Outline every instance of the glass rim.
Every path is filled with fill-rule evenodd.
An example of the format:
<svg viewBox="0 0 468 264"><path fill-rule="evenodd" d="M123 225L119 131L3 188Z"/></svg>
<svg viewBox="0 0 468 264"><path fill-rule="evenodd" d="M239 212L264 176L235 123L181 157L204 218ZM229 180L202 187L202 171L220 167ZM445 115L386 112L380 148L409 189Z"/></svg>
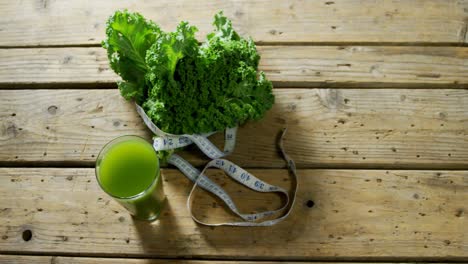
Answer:
<svg viewBox="0 0 468 264"><path fill-rule="evenodd" d="M125 138L135 138L140 139L146 143L151 145L151 149L156 153L156 152L150 143L144 138L140 136L134 135L123 135L118 137L117 137L106 143L101 149L96 159L95 164L95 176L98 183L101 189L108 195L114 198L122 200L129 200L137 198L143 196L146 192L152 188L152 187L157 181L160 176L159 161L158 157L156 156L158 164L158 168L155 173L154 177L150 185L142 191L141 192L131 196L126 197L122 197L114 195L108 192L102 185L98 175L98 169L97 162L101 157L101 160L105 149L116 143L116 141L121 140Z"/></svg>

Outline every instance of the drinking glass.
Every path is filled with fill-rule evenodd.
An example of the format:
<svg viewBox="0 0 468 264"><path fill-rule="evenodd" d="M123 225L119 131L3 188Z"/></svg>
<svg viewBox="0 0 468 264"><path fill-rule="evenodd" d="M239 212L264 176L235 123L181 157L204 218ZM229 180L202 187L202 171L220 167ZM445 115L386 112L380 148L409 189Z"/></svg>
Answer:
<svg viewBox="0 0 468 264"><path fill-rule="evenodd" d="M139 136L128 135L116 138L105 145L97 157L95 169L96 177L99 184L102 189L130 212L135 218L150 221L155 220L159 217L165 197L163 191L158 158L151 144Z"/></svg>

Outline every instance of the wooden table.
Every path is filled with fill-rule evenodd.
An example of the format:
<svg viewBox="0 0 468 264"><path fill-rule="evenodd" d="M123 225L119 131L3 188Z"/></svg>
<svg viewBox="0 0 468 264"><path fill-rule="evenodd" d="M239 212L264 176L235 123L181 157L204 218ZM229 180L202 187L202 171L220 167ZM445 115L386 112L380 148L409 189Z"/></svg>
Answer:
<svg viewBox="0 0 468 264"><path fill-rule="evenodd" d="M229 263L265 261L380 261L391 262L414 261L468 261L468 0L403 1L366 0L280 1L200 1L166 0L156 1L4 0L0 5L0 220L0 263ZM118 136L128 134L151 137L132 105L121 98L115 84L118 78L109 68L105 52L99 45L104 37L105 19L120 7L139 11L171 31L182 18L200 27L199 40L210 30L213 14L222 8L241 34L254 37L262 57L260 67L275 84L276 104L262 121L249 123L240 128L236 151L229 159L246 168L262 179L290 189L291 180L275 145L279 130L286 125L290 128L285 148L297 162L300 186L297 203L288 219L273 227L259 228L205 227L194 224L184 204L191 184L179 171L171 167L163 169L164 187L169 201L160 220L152 223L134 221L128 213L99 189L95 179L93 165L99 150L105 143ZM254 193L238 186L218 171L211 176L223 185L246 212L277 207L281 201L276 195ZM200 190L195 199L197 217L214 222L232 217L220 202ZM193 148L183 154L193 165L202 166L207 160ZM214 140L220 144L222 135L215 135Z"/></svg>

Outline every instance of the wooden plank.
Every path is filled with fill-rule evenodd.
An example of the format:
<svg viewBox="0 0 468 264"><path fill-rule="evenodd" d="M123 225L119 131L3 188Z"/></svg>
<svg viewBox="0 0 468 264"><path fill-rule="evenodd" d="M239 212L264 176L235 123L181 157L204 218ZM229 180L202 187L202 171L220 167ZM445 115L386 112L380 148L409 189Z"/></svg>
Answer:
<svg viewBox="0 0 468 264"><path fill-rule="evenodd" d="M103 48L43 48L41 49L0 49L0 87L5 88L10 84L13 86L30 85L42 85L53 86L59 84L84 84L85 88L101 85L107 86L112 85L115 87L115 82L120 79L110 68L106 52Z"/></svg>
<svg viewBox="0 0 468 264"><path fill-rule="evenodd" d="M430 86L457 87L468 88L468 47L413 47L347 46L258 46L262 58L259 69L266 72L268 78L272 80L276 87L357 87L426 87ZM4 88L25 87L41 87L64 88L63 84L79 86L85 88L97 86L115 86L115 81L119 79L109 67L106 52L103 48L40 48L38 49L0 49L0 87Z"/></svg>
<svg viewBox="0 0 468 264"><path fill-rule="evenodd" d="M166 259L162 260L154 259L140 259L118 258L74 257L48 256L31 256L9 255L0 255L0 264L28 264L32 263L39 264L112 264L116 263L131 264L162 264L166 263L177 264L215 264L213 263L226 264L238 263L247 264L275 264L284 263L286 262L274 262L264 261L260 262L242 261L223 261L215 260L217 261L209 260L176 260ZM349 264L360 263L358 262L289 262L286 263L322 264ZM378 264L376 263L365 262L369 264ZM446 263L438 263L442 264Z"/></svg>
<svg viewBox="0 0 468 264"><path fill-rule="evenodd" d="M468 152L468 90L384 89L375 90L355 89L275 89L276 103L262 121L248 123L240 128L235 152L228 158L242 166L253 167L281 168L285 165L276 148L277 137L283 127L288 126L289 130L285 144L288 151L301 168L322 167L361 168L467 168ZM118 136L132 134L150 138L148 131L134 109L134 105L124 100L115 89L99 90L0 90L0 161L4 164L25 164L93 166L96 156L105 143ZM192 164L201 165L207 160L193 147L182 153ZM219 134L212 138L220 146L223 136Z"/></svg>
<svg viewBox="0 0 468 264"><path fill-rule="evenodd" d="M151 223L132 220L123 208L102 192L96 183L93 169L55 168L0 168L0 252L16 252L50 254L72 254L101 256L203 258L261 260L372 260L393 261L402 259L415 260L468 260L467 200L468 196L468 171L307 170L299 170L299 185L298 200L289 218L273 227L260 228L232 227L206 227L195 224L190 217L186 208L186 198L192 184L177 170L162 170L164 188L168 201L159 221ZM208 174L230 193L243 212L271 209L280 205L280 197L270 194L263 194L250 191L233 182L217 170ZM198 191L194 202L196 215L208 222L228 220L233 218L213 196ZM286 188L290 188L291 182L286 170L250 170L260 178ZM32 235L28 242L22 238L27 229Z"/></svg>
<svg viewBox="0 0 468 264"><path fill-rule="evenodd" d="M152 259L139 259L117 258L74 257L41 256L29 256L7 255L0 255L0 264L28 264L32 263L39 264L99 264L112 264L116 263L129 264L163 264L167 263L176 264L212 264L217 263L224 264L228 264L239 263L232 261L207 261L185 260L172 260L166 259L162 260ZM240 263L247 264L254 264L259 262L244 261ZM282 263L284 262L261 262L261 264L269 264ZM320 264L321 263L312 262L316 264Z"/></svg>
<svg viewBox="0 0 468 264"><path fill-rule="evenodd" d="M140 11L148 18L154 20L166 30L173 30L179 21L187 20L201 29L197 38L202 39L212 28L211 24L213 15L220 10L224 10L227 16L231 18L236 29L243 35L250 35L259 43L291 43L295 42L308 43L350 42L395 43L450 43L454 44L467 43L467 12L468 2L464 0L452 1L439 0L431 1L420 0L410 1L361 0L307 1L294 0L285 2L280 0L238 1L232 0L219 2L181 0L145 1L141 0L112 2L99 0L90 2L77 0L66 1L32 0L7 1L0 6L0 22L2 34L0 46L70 45L97 45L104 37L106 18L116 10L126 8L132 11Z"/></svg>

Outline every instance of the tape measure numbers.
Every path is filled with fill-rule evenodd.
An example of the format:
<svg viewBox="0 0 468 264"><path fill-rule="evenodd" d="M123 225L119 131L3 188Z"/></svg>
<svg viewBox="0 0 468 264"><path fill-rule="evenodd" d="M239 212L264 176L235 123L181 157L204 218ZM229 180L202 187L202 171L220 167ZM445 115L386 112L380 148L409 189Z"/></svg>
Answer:
<svg viewBox="0 0 468 264"><path fill-rule="evenodd" d="M187 206L190 212L192 219L198 223L210 226L220 226L224 225L233 226L271 226L285 219L290 214L295 202L298 185L295 164L293 160L285 153L283 146L283 139L286 132L286 128L283 132L278 145L281 151L296 184L293 190L292 200L287 191L280 187L266 183L232 162L221 158L227 156L234 150L237 133L237 127L225 129L225 142L223 151L219 150L207 137L217 132L212 132L200 135L195 134L176 135L164 132L157 127L146 114L141 106L136 104L137 111L149 129L159 137L154 137L153 146L156 151L165 150L169 150L187 146L191 144L196 144L205 155L212 159L204 168L201 172L177 154L172 154L167 162L175 166L194 183L187 201ZM274 192L282 194L286 196L286 201L283 207L272 211L266 211L253 214L244 214L240 212L231 198L225 190L206 176L205 171L209 168L217 168L222 170L233 179L247 187L258 192ZM198 186L215 195L221 199L229 208L234 213L244 220L243 221L235 222L215 223L217 224L203 222L194 216L192 210L192 199L194 191ZM286 211L283 215L275 219L258 222L260 219Z"/></svg>

